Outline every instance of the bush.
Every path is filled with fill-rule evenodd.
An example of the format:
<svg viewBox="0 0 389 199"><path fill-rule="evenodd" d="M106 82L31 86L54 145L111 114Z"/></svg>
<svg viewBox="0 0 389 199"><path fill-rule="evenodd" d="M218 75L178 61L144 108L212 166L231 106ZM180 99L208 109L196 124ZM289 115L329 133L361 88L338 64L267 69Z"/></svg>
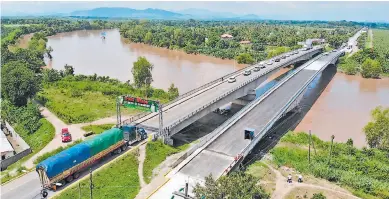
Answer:
<svg viewBox="0 0 389 199"><path fill-rule="evenodd" d="M313 194L313 198L312 196L311 199L326 199L326 197L321 193L317 193Z"/></svg>

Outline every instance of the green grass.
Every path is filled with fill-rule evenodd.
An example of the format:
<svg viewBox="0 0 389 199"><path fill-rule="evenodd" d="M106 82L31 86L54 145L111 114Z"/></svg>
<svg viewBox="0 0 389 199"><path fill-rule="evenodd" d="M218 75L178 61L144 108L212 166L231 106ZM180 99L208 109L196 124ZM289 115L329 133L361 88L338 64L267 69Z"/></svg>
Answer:
<svg viewBox="0 0 389 199"><path fill-rule="evenodd" d="M351 187L354 191L360 195L368 195L379 198L389 198L389 182L386 180L389 179L389 160L387 157L387 152L375 149L358 149L343 143L334 143L333 150L333 154L329 164L329 156L330 142L326 142L319 139L314 135L313 138L317 154L311 151L311 165L308 161L308 134L304 133L296 133L290 132L280 140L283 143L289 143L287 147L282 145L275 148L271 151L274 163L279 166L286 166L294 168L303 173L308 174L334 182L346 187Z"/></svg>
<svg viewBox="0 0 389 199"><path fill-rule="evenodd" d="M31 148L34 154L35 153L39 151L47 145L54 137L55 133L55 129L53 125L48 121L43 118L38 121L42 124L39 129L35 132L31 134L27 132L26 131L23 127L24 126L18 125L16 126L15 130Z"/></svg>
<svg viewBox="0 0 389 199"><path fill-rule="evenodd" d="M170 155L180 152L187 149L189 146L189 144L186 144L179 147L174 147L167 145L164 144L160 141L156 141L154 142L148 142L146 146L146 156L143 167L143 171L144 179L146 183L150 183L152 179L153 175L153 169L155 168L161 163Z"/></svg>
<svg viewBox="0 0 389 199"><path fill-rule="evenodd" d="M115 124L104 124L100 125L90 125L81 127L84 131L88 132L91 131L95 133L93 134L99 134L103 132L112 128Z"/></svg>
<svg viewBox="0 0 389 199"><path fill-rule="evenodd" d="M74 142L66 146L67 147L62 147L62 146L56 149L49 152L47 152L36 158L33 163L36 164L37 164L56 154L77 144L82 142L82 140L75 140Z"/></svg>
<svg viewBox="0 0 389 199"><path fill-rule="evenodd" d="M22 164L42 149L54 138L55 133L55 129L53 125L45 119L43 118L38 121L42 123L42 124L38 130L32 134L30 134L21 126L20 125L16 126L15 130L26 142L31 148L32 149L32 153L24 157L11 165L4 171L1 172L5 174L5 176L1 178L1 184L2 184L11 180L23 174L24 173L20 171L22 170L26 170L22 165ZM17 169L17 170L16 174L9 174L10 170L11 171L15 169Z"/></svg>
<svg viewBox="0 0 389 199"><path fill-rule="evenodd" d="M140 189L140 186L138 174L138 162L134 152L131 152L126 155L115 160L101 170L93 173L93 182L94 186L93 193L93 199L99 199L116 198L121 199L127 198L131 199L135 197L138 193ZM79 198L79 189L78 185L80 182L81 190L81 199L90 199L89 178L86 178L65 190L58 195L53 198L58 199L72 199Z"/></svg>
<svg viewBox="0 0 389 199"><path fill-rule="evenodd" d="M140 89L136 89L124 83L122 83L117 80L91 80L91 77L78 75L79 76L68 76L56 82L45 83L43 91L38 94L38 99L62 120L67 123L77 123L90 122L102 118L112 116L116 114L116 96L128 94L135 96L144 96L144 91ZM152 89L152 96L148 99L159 100L163 103L169 101L167 92L160 89ZM140 113L141 110L133 108L122 108L121 110L124 115Z"/></svg>

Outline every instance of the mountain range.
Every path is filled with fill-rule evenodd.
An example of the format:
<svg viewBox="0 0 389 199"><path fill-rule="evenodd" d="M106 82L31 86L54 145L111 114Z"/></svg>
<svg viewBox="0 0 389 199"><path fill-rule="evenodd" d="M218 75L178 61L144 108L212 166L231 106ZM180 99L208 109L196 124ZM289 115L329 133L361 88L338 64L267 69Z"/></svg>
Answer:
<svg viewBox="0 0 389 199"><path fill-rule="evenodd" d="M228 13L214 12L204 9L188 9L177 11L171 11L159 9L154 9L150 8L142 10L134 9L130 8L116 7L100 7L95 9L75 11L67 14L61 14L61 16L84 17L93 17L116 18L135 18L158 19L190 19L213 20L217 19L221 20L225 19L248 20L255 20L262 19L258 16L253 14L245 15L239 15L232 13Z"/></svg>

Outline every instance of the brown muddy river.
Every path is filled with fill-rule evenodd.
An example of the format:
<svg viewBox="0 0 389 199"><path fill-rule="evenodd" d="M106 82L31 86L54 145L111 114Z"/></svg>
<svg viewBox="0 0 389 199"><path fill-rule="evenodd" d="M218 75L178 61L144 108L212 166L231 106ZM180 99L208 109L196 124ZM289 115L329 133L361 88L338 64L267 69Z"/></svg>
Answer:
<svg viewBox="0 0 389 199"><path fill-rule="evenodd" d="M128 44L121 38L118 30L94 30L92 31L78 31L62 33L49 37L47 45L55 49L52 53L53 59L50 61L46 60L46 64L50 67L57 69L63 69L65 64L73 65L75 69L75 73L80 74L92 75L95 73L101 76L108 76L118 79L122 81L133 80L131 70L134 63L140 55L146 57L148 61L155 66L152 72L154 81L151 85L157 88L167 89L172 82L179 88L179 92L183 93L200 86L224 75L243 67L244 65L234 64L234 61L215 58L202 55L190 55L183 52L154 47L148 45L132 43ZM106 38L104 41L101 37L101 32L106 32Z"/></svg>
<svg viewBox="0 0 389 199"><path fill-rule="evenodd" d="M153 87L167 89L172 82L176 85L182 93L243 67L243 65L235 65L234 61L221 59L200 55L189 55L183 52L164 49L141 44L127 44L121 38L118 30L106 30L106 39L102 40L100 35L102 30L95 31L78 31L58 34L48 38L48 45L54 49L52 62L47 61L48 66L57 69L62 69L65 64L74 65L76 73L91 75L95 73L99 75L109 76L123 81L132 80L131 69L135 60L140 56L144 56L154 65L153 76ZM364 79L358 76L350 76L338 73L334 70L329 84L320 89L325 89L297 127L297 131L311 131L322 139L329 140L331 135L335 134L335 141L344 142L349 138L353 138L355 146L361 147L366 145L365 138L362 128L371 120L370 111L380 105L389 108L389 77L380 80ZM282 69L279 74L287 71L287 69Z"/></svg>

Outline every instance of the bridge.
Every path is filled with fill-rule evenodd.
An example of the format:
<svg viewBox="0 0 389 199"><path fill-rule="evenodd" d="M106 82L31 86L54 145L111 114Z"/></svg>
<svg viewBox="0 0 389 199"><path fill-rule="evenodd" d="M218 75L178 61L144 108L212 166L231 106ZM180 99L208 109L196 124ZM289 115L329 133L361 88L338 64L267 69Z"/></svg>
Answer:
<svg viewBox="0 0 389 199"><path fill-rule="evenodd" d="M242 75L245 70L253 70L256 65L252 65L222 77L182 95L170 103L163 106L163 137L170 137L202 117L222 106L230 102L254 92L256 88L270 76L279 70L280 68L303 62L310 59L321 52L322 52L323 46L318 46L306 51L299 50L299 53L292 55L270 65L265 64L266 68L247 76ZM131 124L139 126L151 131L157 132L159 128L159 120L158 113L150 113L146 114L141 114L122 122L125 124ZM236 82L232 83L228 83L227 79L233 76L236 78ZM266 64L269 60L264 61Z"/></svg>
<svg viewBox="0 0 389 199"><path fill-rule="evenodd" d="M275 123L279 119L285 114L295 109L307 89L309 84L329 65L335 65L339 57L345 53L343 51L332 52L327 55L321 54L305 64L287 76L260 97L250 103L212 132L204 139L206 143L200 148L195 151L171 172L169 173L170 179L163 187L154 194L151 198L165 198L181 187L189 180L190 186L189 193L196 183L203 183L203 179L210 174L217 178L228 173L236 168L251 151L254 147ZM255 129L255 136L253 140L244 139L243 131L247 127Z"/></svg>

